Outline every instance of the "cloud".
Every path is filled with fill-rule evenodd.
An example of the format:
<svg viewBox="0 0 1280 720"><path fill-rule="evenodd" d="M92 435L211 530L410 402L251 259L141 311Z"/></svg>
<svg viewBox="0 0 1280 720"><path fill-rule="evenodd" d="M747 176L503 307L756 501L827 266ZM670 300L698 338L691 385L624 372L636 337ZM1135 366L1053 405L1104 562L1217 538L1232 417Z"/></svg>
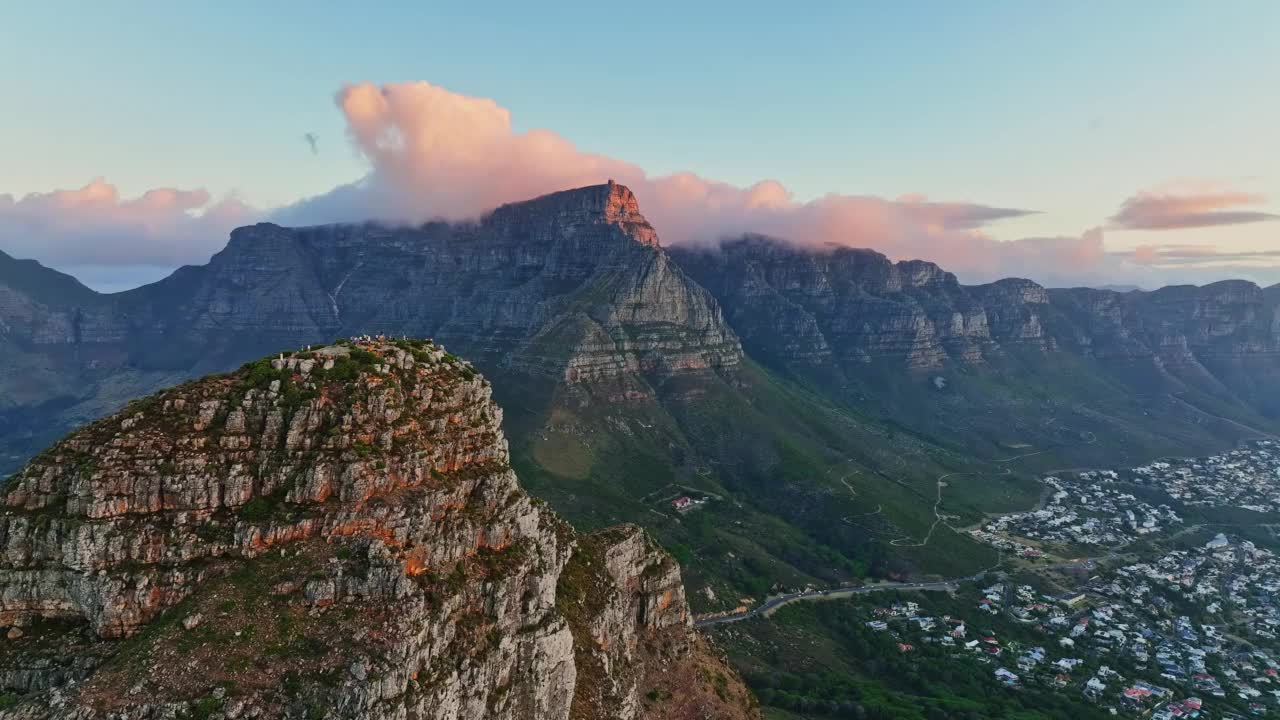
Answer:
<svg viewBox="0 0 1280 720"><path fill-rule="evenodd" d="M943 229L977 229L997 220L1035 215L1036 211L1008 208L994 207L969 203L943 202L930 202L921 195L909 195L898 198L897 203L907 215L924 223Z"/></svg>
<svg viewBox="0 0 1280 720"><path fill-rule="evenodd" d="M491 100L463 95L426 82L381 84L361 83L343 87L334 100L346 118L349 140L371 168L363 179L280 210L273 219L290 225L371 220L416 223L434 219L457 220L475 218L498 205L564 189L600 183L611 177L631 188L665 244L715 243L721 238L750 232L770 234L801 244L872 247L898 259L925 257L969 277L989 279L996 273L1034 274L1049 265L1066 272L1076 264L1092 265L1104 258L1096 230L1082 237L1044 238L1002 244L978 231L989 222L1028 215L1031 211L964 202L933 202L916 195L891 200L872 196L829 195L807 202L798 201L783 184L769 179L744 188L686 172L654 177L633 163L581 150L553 131L539 129L516 131L509 111Z"/></svg>
<svg viewBox="0 0 1280 720"><path fill-rule="evenodd" d="M1188 244L1152 245L1148 244L1138 246L1128 253L1119 253L1136 264L1156 266L1193 265L1211 266L1228 262L1234 264L1253 264L1265 267L1280 264L1280 250L1238 251L1223 251L1211 245Z"/></svg>
<svg viewBox="0 0 1280 720"><path fill-rule="evenodd" d="M183 264L203 262L224 245L230 229L252 221L259 213L231 197L214 203L206 190L151 189L137 198L122 199L116 187L98 178L82 188L30 194L16 199L11 195L0 195L0 247L13 256L35 259L58 267L83 266L128 267L147 266L172 267Z"/></svg>
<svg viewBox="0 0 1280 720"><path fill-rule="evenodd" d="M1266 203L1266 198L1260 195L1201 184L1197 187L1160 191L1143 191L1127 199L1110 221L1116 228L1135 230L1167 230L1253 223L1280 219L1280 215L1265 212L1230 209L1238 207Z"/></svg>
<svg viewBox="0 0 1280 720"><path fill-rule="evenodd" d="M202 262L224 245L230 228L263 218L294 225L375 220L392 223L475 219L501 204L613 179L632 188L665 244L711 244L747 233L762 233L811 247L834 245L875 248L895 259L930 259L970 283L1017 275L1056 285L1145 282L1179 263L1164 248L1125 254L1107 251L1100 227L1081 234L999 241L985 232L990 223L1028 215L1033 211L971 202L942 202L914 194L891 199L866 195L833 194L801 201L779 181L767 179L744 187L685 172L653 177L637 164L581 150L559 134L544 129L516 130L510 112L490 99L465 96L425 82L382 84L361 83L343 87L333 99L346 120L349 142L370 168L361 179L264 214L232 198L214 202L205 190L158 189L124 200L113 186L99 179L80 189L13 197L0 194L0 249L72 271L79 266L109 284L112 267L141 278L141 269ZM1271 216L1234 209L1262 199L1213 187L1142 193L1126 202L1113 221L1118 228L1190 226L1244 216ZM319 138L306 134L309 146Z"/></svg>

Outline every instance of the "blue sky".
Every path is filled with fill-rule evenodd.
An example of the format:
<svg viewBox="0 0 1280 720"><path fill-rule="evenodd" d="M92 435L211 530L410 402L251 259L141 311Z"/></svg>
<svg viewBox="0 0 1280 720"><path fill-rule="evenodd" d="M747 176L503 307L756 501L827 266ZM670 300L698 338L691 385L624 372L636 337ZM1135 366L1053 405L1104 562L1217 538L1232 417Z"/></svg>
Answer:
<svg viewBox="0 0 1280 720"><path fill-rule="evenodd" d="M423 80L465 95L491 98L511 111L515 129L549 128L589 152L625 159L656 175L685 170L740 186L776 178L802 201L831 193L895 197L906 194L1042 211L991 227L998 238L1079 233L1103 223L1134 193L1176 181L1206 181L1266 198L1253 209L1275 212L1280 191L1280 103L1273 86L1280 63L1280 2L1239 2L809 3L802 10L779 3L381 3L376 10L297 3L27 3L4 10L0 84L6 112L0 113L0 192L15 196L81 186L100 175L129 197L154 187L205 188L216 198L232 192L259 209L284 205L362 176L369 163L351 148L333 95L345 83ZM1235 250L1278 246L1277 223L1262 222L1169 232L1108 232L1107 247L1121 249L1144 243L1211 244ZM306 131L319 134L320 152L313 156L301 138Z"/></svg>

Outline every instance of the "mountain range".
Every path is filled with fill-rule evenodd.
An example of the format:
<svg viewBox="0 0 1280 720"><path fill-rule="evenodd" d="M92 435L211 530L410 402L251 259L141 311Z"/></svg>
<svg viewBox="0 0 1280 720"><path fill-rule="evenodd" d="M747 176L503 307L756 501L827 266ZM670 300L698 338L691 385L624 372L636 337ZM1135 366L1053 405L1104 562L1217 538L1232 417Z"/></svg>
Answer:
<svg viewBox="0 0 1280 720"><path fill-rule="evenodd" d="M990 563L991 551L953 530L992 512L1034 505L1038 471L1214 450L1280 429L1280 286L1264 288L1242 281L1126 292L1088 288L1050 289L1020 278L969 287L929 261L893 262L873 250L805 246L753 235L702 247L664 247L628 188L611 182L502 206L474 222L395 227L372 224L288 228L266 223L240 228L206 266L180 268L162 282L105 296L56 271L0 253L0 450L11 470L67 431L155 390L279 351L359 335L434 337L484 371L505 408L513 462L525 483L573 521L594 528L628 520L646 526L685 563L695 610L724 610L778 582L795 585L875 574L929 574ZM706 501L705 511L677 513L670 501L689 494ZM941 512L947 516L945 543L932 542ZM944 498L938 477L953 475Z"/></svg>

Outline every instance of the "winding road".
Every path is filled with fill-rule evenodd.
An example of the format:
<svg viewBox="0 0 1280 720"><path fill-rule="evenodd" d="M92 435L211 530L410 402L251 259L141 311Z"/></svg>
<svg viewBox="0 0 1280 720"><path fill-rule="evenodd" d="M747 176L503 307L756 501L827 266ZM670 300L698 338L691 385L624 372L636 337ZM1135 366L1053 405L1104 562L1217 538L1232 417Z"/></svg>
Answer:
<svg viewBox="0 0 1280 720"><path fill-rule="evenodd" d="M761 616L767 616L782 606L799 601L841 598L850 596L890 590L945 591L955 591L961 582L981 579L988 571L984 570L972 576L944 581L908 583L887 583L875 585L848 586L819 590L804 591L776 596L746 613L705 618L694 622L695 627L701 628L724 624L739 622Z"/></svg>

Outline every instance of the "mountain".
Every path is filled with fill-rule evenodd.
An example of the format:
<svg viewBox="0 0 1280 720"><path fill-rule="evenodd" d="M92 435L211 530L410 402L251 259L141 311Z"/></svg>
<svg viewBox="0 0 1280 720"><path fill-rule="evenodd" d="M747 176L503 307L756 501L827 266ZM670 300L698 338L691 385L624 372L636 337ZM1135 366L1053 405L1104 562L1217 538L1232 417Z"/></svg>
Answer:
<svg viewBox="0 0 1280 720"><path fill-rule="evenodd" d="M435 344L405 340L338 344L253 362L233 374L210 376L149 396L62 439L30 462L5 486L0 526L0 625L10 628L0 656L6 718L274 717L317 718L758 718L750 695L716 652L693 630L678 567L638 526L620 526L581 536L518 486L488 380Z"/></svg>
<svg viewBox="0 0 1280 720"><path fill-rule="evenodd" d="M7 361L2 382L5 437L25 434L31 439L15 455L33 452L58 433L102 414L131 397L195 374L222 370L273 350L371 332L440 338L491 369L509 369L562 381L617 380L625 393L651 393L644 380L733 367L741 361L741 349L708 293L690 282L658 246L655 231L639 213L633 194L623 186L612 184L559 193L497 209L478 223L390 229L372 225L290 229L264 223L234 231L226 248L203 267L183 267L163 281L121 294L97 295L52 270L0 257L0 318ZM29 383L28 368L38 366L51 376L48 382Z"/></svg>
<svg viewBox="0 0 1280 720"><path fill-rule="evenodd" d="M1011 278L984 285L962 286L953 275L926 261L893 262L875 251L833 247L810 251L767 237L750 236L709 249L674 248L670 252L691 275L715 294L749 349L785 362L850 367L887 359L909 368L937 368L952 364L986 364L1013 349L1028 347L1100 358L1137 357L1158 359L1161 363L1201 363L1224 357L1269 357L1280 354L1280 316L1276 315L1275 293L1245 281L1229 280L1202 287L1176 285L1151 292L1120 292L1087 288L1047 289L1029 280Z"/></svg>
<svg viewBox="0 0 1280 720"><path fill-rule="evenodd" d="M683 269L715 295L751 357L809 380L818 387L938 438L959 438L980 455L999 456L1001 437L1007 446L1032 444L1041 449L1062 441L1056 425L1045 420L1069 415L1096 438L1094 450L1135 458L1177 445L1179 436L1199 444L1211 435L1274 431L1280 419L1280 308L1275 293L1245 281L1226 281L1202 287L1184 286L1124 293L1084 288L1049 290L1029 280L1011 278L984 285L966 286L934 264L920 261L893 262L875 251L844 248L805 249L766 237L748 236L711 248L670 250ZM1076 448L1074 461L1088 460L1089 451Z"/></svg>
<svg viewBox="0 0 1280 720"><path fill-rule="evenodd" d="M1141 463L1159 455L1211 452L1280 426L1279 291L1240 282L1122 294L1090 289L1049 290L1019 278L968 287L931 262L893 262L870 250L802 248L756 235L708 248L664 248L628 189L610 182L506 205L474 222L391 228L371 224L289 228L263 223L234 231L226 248L204 266L181 268L164 281L123 293L102 296L47 268L0 257L0 447L13 469L66 431L120 408L127 401L202 374L225 371L275 350L370 334L437 338L470 359L492 380L521 481L581 528L638 522L681 559L696 611L726 610L775 587L843 582L867 576L965 575L993 564L997 554L963 532L987 514L1030 508L1040 494L1036 473L1057 468ZM699 502L690 509L672 505L683 496Z"/></svg>

